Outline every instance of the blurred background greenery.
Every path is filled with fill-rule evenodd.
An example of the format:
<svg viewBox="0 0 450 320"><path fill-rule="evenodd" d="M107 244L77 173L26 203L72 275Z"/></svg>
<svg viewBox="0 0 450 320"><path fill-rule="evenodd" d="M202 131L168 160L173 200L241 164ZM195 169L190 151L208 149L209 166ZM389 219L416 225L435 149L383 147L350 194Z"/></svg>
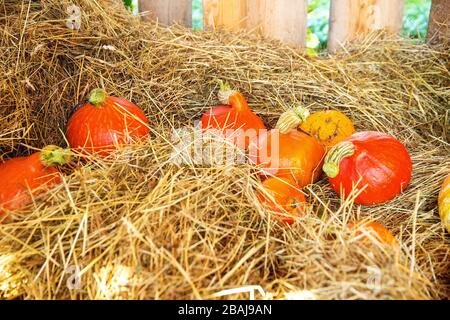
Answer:
<svg viewBox="0 0 450 320"><path fill-rule="evenodd" d="M135 9L137 6L137 0L123 0L124 3L126 7L133 9Z"/></svg>
<svg viewBox="0 0 450 320"><path fill-rule="evenodd" d="M307 47L312 49L319 50L326 48L327 43L329 12L330 0L308 0L308 24ZM405 11L403 25L403 34L408 37L421 40L425 38L427 30L429 12L431 5L431 0L405 0ZM197 30L201 30L203 26L202 0L193 0L193 28ZM137 0L124 0L125 4L135 12L137 8Z"/></svg>

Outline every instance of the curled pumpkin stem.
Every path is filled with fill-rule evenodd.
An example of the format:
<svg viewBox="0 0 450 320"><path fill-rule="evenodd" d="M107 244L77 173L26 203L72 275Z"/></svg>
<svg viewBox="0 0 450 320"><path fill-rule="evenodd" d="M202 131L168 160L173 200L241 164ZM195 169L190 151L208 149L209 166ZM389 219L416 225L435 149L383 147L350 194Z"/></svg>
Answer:
<svg viewBox="0 0 450 320"><path fill-rule="evenodd" d="M310 111L306 108L302 106L298 106L288 110L281 115L276 125L276 129L277 129L283 134L287 133L292 130L297 128L302 122L306 121L310 114Z"/></svg>
<svg viewBox="0 0 450 320"><path fill-rule="evenodd" d="M343 141L330 149L326 156L324 161L323 170L327 175L327 176L331 178L335 178L339 174L339 170L340 162L345 158L353 155L355 151L355 147L353 143L349 141Z"/></svg>
<svg viewBox="0 0 450 320"><path fill-rule="evenodd" d="M218 93L218 97L220 102L226 105L230 105L230 98L236 91L231 89L231 88L228 83L221 81L223 80L218 80L220 88Z"/></svg>
<svg viewBox="0 0 450 320"><path fill-rule="evenodd" d="M239 92L235 90L231 89L231 87L226 83L220 80L219 81L220 89L218 93L218 97L220 102L223 104L230 105L238 111L241 112L249 110L249 107L247 102L244 96Z"/></svg>
<svg viewBox="0 0 450 320"><path fill-rule="evenodd" d="M103 89L99 88L95 89L93 89L90 94L88 101L92 104L97 107L100 107L106 99L108 96L107 92Z"/></svg>
<svg viewBox="0 0 450 320"><path fill-rule="evenodd" d="M49 167L57 165L63 165L69 163L71 159L71 151L68 149L64 149L54 145L49 145L44 148L41 152L40 157L42 164Z"/></svg>

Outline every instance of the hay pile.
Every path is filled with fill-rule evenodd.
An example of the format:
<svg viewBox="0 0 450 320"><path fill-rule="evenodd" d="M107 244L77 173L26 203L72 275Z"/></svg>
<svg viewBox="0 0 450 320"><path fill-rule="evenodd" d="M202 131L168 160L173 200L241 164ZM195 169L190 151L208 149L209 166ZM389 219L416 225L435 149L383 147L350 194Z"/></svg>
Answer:
<svg viewBox="0 0 450 320"><path fill-rule="evenodd" d="M310 58L298 50L243 34L195 32L179 27L165 29L153 24L144 24L123 9L120 1L74 0L83 12L81 31L71 31L65 25L69 1L49 0L35 2L4 0L0 3L0 151L3 159L31 152L48 144L65 145L63 134L66 120L76 104L83 101L91 89L102 85L111 93L129 98L145 110L152 124L152 135L147 144L121 150L111 158L67 169L64 182L49 194L37 197L31 206L0 226L0 296L5 298L48 299L83 299L106 298L160 299L211 298L220 290L258 284L273 298L306 297L321 299L427 299L448 298L450 294L450 253L449 238L442 228L437 214L436 201L439 185L449 170L449 111L450 101L449 52L375 34L354 50L336 57ZM251 106L272 127L281 112L294 104L302 103L314 109L335 108L351 116L358 129L380 130L397 136L411 152L414 165L413 181L406 192L385 206L361 207L339 199L324 180L306 188L312 206L309 215L295 226L285 226L265 215L255 196L258 180L251 166L177 166L170 161L172 129L193 125L203 112L216 103L217 77L227 81L247 95ZM345 226L349 220L369 217L378 220L392 230L400 242L400 250L392 251L371 240L355 240ZM79 282L72 276L80 269ZM247 298L242 294L226 298Z"/></svg>

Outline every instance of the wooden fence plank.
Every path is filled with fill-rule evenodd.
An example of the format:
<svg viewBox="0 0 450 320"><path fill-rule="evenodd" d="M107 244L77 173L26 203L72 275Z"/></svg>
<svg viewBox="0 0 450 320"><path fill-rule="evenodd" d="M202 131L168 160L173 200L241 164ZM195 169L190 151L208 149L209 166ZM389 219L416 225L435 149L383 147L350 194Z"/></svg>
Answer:
<svg viewBox="0 0 450 320"><path fill-rule="evenodd" d="M283 41L293 45L304 47L306 42L307 10L307 0L203 0L204 12L204 19L205 27L216 28L221 28L234 31L241 29L253 30L266 37Z"/></svg>
<svg viewBox="0 0 450 320"><path fill-rule="evenodd" d="M145 16L144 19L149 20L158 20L158 22L165 26L170 25L174 23L178 23L182 24L186 26L192 26L192 0L139 0L138 5L140 12L144 12L148 11L150 14Z"/></svg>
<svg viewBox="0 0 450 320"><path fill-rule="evenodd" d="M450 0L433 0L431 9L430 13L429 26L427 36L427 41L432 44L447 42L445 43L449 43L450 39Z"/></svg>
<svg viewBox="0 0 450 320"><path fill-rule="evenodd" d="M263 36L282 41L289 44L302 47L306 47L307 17L307 0L248 0L248 28L258 30Z"/></svg>
<svg viewBox="0 0 450 320"><path fill-rule="evenodd" d="M403 17L404 0L331 0L330 15L330 26L328 46L330 52L338 50L345 42L354 40L372 31L384 29L394 33L400 32L402 27Z"/></svg>
<svg viewBox="0 0 450 320"><path fill-rule="evenodd" d="M247 6L247 0L203 0L204 20L205 28L221 28L232 31L235 31L246 28Z"/></svg>

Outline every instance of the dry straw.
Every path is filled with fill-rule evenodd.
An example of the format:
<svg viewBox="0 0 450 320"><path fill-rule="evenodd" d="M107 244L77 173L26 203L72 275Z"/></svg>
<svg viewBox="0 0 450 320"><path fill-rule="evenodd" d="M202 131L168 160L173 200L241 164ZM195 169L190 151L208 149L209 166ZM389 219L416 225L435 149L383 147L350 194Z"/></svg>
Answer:
<svg viewBox="0 0 450 320"><path fill-rule="evenodd" d="M450 98L449 51L375 34L354 49L333 57L308 57L300 50L248 35L213 32L196 32L177 26L168 29L141 21L124 10L119 1L82 0L72 1L82 9L81 30L71 30L66 27L68 0L31 1L3 0L0 4L0 151L3 159L31 152L48 144L65 144L63 133L67 117L92 89L99 86L116 95L127 97L143 108L151 121L152 136L145 144L121 150L110 158L68 168L63 182L48 194L37 197L31 206L0 225L0 296L5 298L48 299L131 298L135 299L210 298L219 291L247 285L260 285L272 298L363 299L432 299L449 297L450 240L438 220L436 201L439 185L449 170L449 104ZM380 130L394 135L404 142L412 154L414 173L411 185L402 195L387 204L373 207L361 207L340 199L333 193L325 180L306 188L311 206L309 215L293 226L286 226L275 221L259 206L255 196L259 181L250 165L228 166L177 166L170 161L172 129L193 125L203 112L216 103L217 78L227 81L247 95L253 109L272 127L285 108L301 103L315 110L336 108L350 116L358 129ZM344 225L355 218L378 220L392 230L400 242L399 250L389 249L372 240L355 240ZM247 298L243 293L230 298Z"/></svg>

